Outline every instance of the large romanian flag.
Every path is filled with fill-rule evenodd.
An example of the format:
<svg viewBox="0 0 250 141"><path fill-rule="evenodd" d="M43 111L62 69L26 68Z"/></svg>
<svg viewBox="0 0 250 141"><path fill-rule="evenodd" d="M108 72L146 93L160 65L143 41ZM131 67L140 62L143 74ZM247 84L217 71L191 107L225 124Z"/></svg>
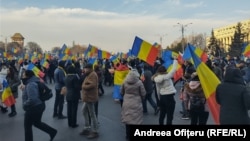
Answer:
<svg viewBox="0 0 250 141"><path fill-rule="evenodd" d="M111 53L103 50L98 49L98 59L110 59L111 55Z"/></svg>
<svg viewBox="0 0 250 141"><path fill-rule="evenodd" d="M190 51L192 59L194 63L195 68L201 83L205 96L207 100L208 105L213 118L216 124L219 124L219 106L216 101L215 98L216 87L220 84L220 80L217 77L205 63L201 61L201 60L196 54L193 49L189 46L186 48Z"/></svg>
<svg viewBox="0 0 250 141"><path fill-rule="evenodd" d="M9 107L16 103L15 99L12 93L11 89L6 80L3 80L3 85L4 89L2 95L2 101L5 105Z"/></svg>
<svg viewBox="0 0 250 141"><path fill-rule="evenodd" d="M148 63L149 65L154 66L155 61L158 55L158 49L156 47L149 43L136 36L134 40L133 46L132 47L131 54L144 61Z"/></svg>
<svg viewBox="0 0 250 141"><path fill-rule="evenodd" d="M121 93L120 92L120 88L123 83L123 82L125 79L129 71L128 67L127 69L119 70L115 70L114 75L114 83L113 98L116 99L122 99Z"/></svg>

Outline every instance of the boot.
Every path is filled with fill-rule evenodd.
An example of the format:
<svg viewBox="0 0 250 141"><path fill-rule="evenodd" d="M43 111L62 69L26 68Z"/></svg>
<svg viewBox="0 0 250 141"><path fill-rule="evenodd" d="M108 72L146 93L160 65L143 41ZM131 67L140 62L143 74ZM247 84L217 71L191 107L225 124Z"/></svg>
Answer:
<svg viewBox="0 0 250 141"><path fill-rule="evenodd" d="M0 106L2 114L3 113L4 113L8 112L7 107Z"/></svg>

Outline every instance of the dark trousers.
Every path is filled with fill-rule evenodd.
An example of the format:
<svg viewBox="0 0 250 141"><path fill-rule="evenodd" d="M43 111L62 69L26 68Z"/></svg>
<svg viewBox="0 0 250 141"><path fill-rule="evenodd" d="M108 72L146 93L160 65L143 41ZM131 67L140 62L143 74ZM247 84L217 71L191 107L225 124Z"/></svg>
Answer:
<svg viewBox="0 0 250 141"><path fill-rule="evenodd" d="M14 103L11 107L11 112L16 112L16 107Z"/></svg>
<svg viewBox="0 0 250 141"><path fill-rule="evenodd" d="M129 139L130 137L130 125L129 124L125 124L126 132L126 138Z"/></svg>
<svg viewBox="0 0 250 141"><path fill-rule="evenodd" d="M174 94L169 94L171 95L160 95L160 110L159 123L160 125L164 125L164 120L167 114L166 125L172 125L173 118L175 107L176 101L175 103Z"/></svg>
<svg viewBox="0 0 250 141"><path fill-rule="evenodd" d="M49 134L49 135L53 135L54 131L55 133L56 131L57 130L51 127L45 123L41 122L42 115L45 109L45 103L38 105L28 109L25 113L24 118L24 125L25 137L25 141L33 141L33 137L32 126L33 125L39 129Z"/></svg>
<svg viewBox="0 0 250 141"><path fill-rule="evenodd" d="M99 82L98 84L98 88L101 92L101 94L104 94L104 89L102 83L103 82Z"/></svg>
<svg viewBox="0 0 250 141"><path fill-rule="evenodd" d="M158 95L158 93L155 85L154 88L155 94L156 104L158 108L160 104L159 105L160 101Z"/></svg>
<svg viewBox="0 0 250 141"><path fill-rule="evenodd" d="M98 108L99 102L97 100L94 105L95 114L97 119L98 122ZM89 121L91 124L91 118L88 119L90 119ZM90 118L90 115L89 116Z"/></svg>
<svg viewBox="0 0 250 141"><path fill-rule="evenodd" d="M191 125L206 125L209 115L209 112L205 111L190 110Z"/></svg>
<svg viewBox="0 0 250 141"><path fill-rule="evenodd" d="M153 108L155 111L157 109L157 105L156 104L152 98L152 92L148 93L146 93L145 99L142 100L143 107L143 111L144 113L148 112L147 107L147 100Z"/></svg>
<svg viewBox="0 0 250 141"><path fill-rule="evenodd" d="M67 101L67 110L68 124L70 126L75 126L77 123L77 116L78 104L78 100L74 100L70 101Z"/></svg>
<svg viewBox="0 0 250 141"><path fill-rule="evenodd" d="M56 89L55 92L56 90L56 95L54 105L54 115L62 116L63 114L62 113L63 109L64 99L65 96L60 94L61 89Z"/></svg>
<svg viewBox="0 0 250 141"><path fill-rule="evenodd" d="M48 75L50 83L52 84L52 81L55 82L54 77L55 76Z"/></svg>

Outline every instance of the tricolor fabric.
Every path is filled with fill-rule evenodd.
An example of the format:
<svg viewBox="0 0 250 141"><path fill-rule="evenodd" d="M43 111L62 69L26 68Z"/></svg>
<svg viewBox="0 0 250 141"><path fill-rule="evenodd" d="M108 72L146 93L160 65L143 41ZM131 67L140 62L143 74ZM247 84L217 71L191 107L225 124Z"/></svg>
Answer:
<svg viewBox="0 0 250 141"><path fill-rule="evenodd" d="M188 43L187 46L184 51L183 56L182 56L184 60L188 60L191 59L192 56L190 50L195 53L196 56L198 56L202 62L206 62L208 58L208 55L202 50L200 49L202 48L195 47L192 45ZM193 60L189 60L192 62L193 62Z"/></svg>
<svg viewBox="0 0 250 141"><path fill-rule="evenodd" d="M245 57L250 57L250 44L245 44L247 43L243 44L243 48L242 53Z"/></svg>
<svg viewBox="0 0 250 141"><path fill-rule="evenodd" d="M97 57L98 53L98 48L90 44L89 45L87 49L86 51L85 49L84 56L85 57Z"/></svg>
<svg viewBox="0 0 250 141"><path fill-rule="evenodd" d="M41 77L39 78L43 78L45 74L38 68L32 63L29 63L27 69L28 70L32 70L36 76Z"/></svg>
<svg viewBox="0 0 250 141"><path fill-rule="evenodd" d="M148 63L149 65L154 66L154 63L158 55L158 49L156 47L149 43L136 36L134 40L134 42L131 50L131 54L144 61Z"/></svg>
<svg viewBox="0 0 250 141"><path fill-rule="evenodd" d="M216 102L215 97L216 87L220 84L220 80L217 77L205 63L200 60L202 59L199 58L191 47L192 46L188 46L187 49L188 49L190 53L199 78L204 92L209 109L216 124L219 124L219 115L220 107L218 103Z"/></svg>
<svg viewBox="0 0 250 141"><path fill-rule="evenodd" d="M111 53L103 50L98 49L98 59L110 59L111 55Z"/></svg>
<svg viewBox="0 0 250 141"><path fill-rule="evenodd" d="M4 87L2 95L2 102L8 107L9 107L16 103L16 101L12 93L11 89L6 80L3 80L3 87Z"/></svg>
<svg viewBox="0 0 250 141"><path fill-rule="evenodd" d="M173 64L173 59L171 58L176 57L178 60L178 64L177 69L173 77L175 78L173 78L175 83L176 82L181 78L182 78L183 74L182 63L181 65L179 59L182 59L182 57L178 57L181 55L177 53L169 50L165 50L167 51L162 52L162 59L164 60L164 64L163 65L167 70L168 73L172 68Z"/></svg>
<svg viewBox="0 0 250 141"><path fill-rule="evenodd" d="M114 75L114 83L113 98L116 99L123 99L121 94L120 92L120 88L123 83L123 81L124 81L126 77L129 72L129 70L127 67L126 69L120 70L115 70Z"/></svg>

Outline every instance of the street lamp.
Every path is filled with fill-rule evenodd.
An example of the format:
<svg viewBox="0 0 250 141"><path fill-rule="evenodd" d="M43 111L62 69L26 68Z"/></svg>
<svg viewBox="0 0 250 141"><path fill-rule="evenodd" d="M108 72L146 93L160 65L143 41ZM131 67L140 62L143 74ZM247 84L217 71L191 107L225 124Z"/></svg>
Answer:
<svg viewBox="0 0 250 141"><path fill-rule="evenodd" d="M5 41L5 47L4 45L5 49L5 52L7 52L7 43L8 45L7 38L12 36L8 35L10 36L5 36L1 35L1 37L3 37Z"/></svg>
<svg viewBox="0 0 250 141"><path fill-rule="evenodd" d="M182 34L182 48L184 53L184 31L187 26L193 23L184 24L186 25L179 23L176 24L180 25Z"/></svg>

